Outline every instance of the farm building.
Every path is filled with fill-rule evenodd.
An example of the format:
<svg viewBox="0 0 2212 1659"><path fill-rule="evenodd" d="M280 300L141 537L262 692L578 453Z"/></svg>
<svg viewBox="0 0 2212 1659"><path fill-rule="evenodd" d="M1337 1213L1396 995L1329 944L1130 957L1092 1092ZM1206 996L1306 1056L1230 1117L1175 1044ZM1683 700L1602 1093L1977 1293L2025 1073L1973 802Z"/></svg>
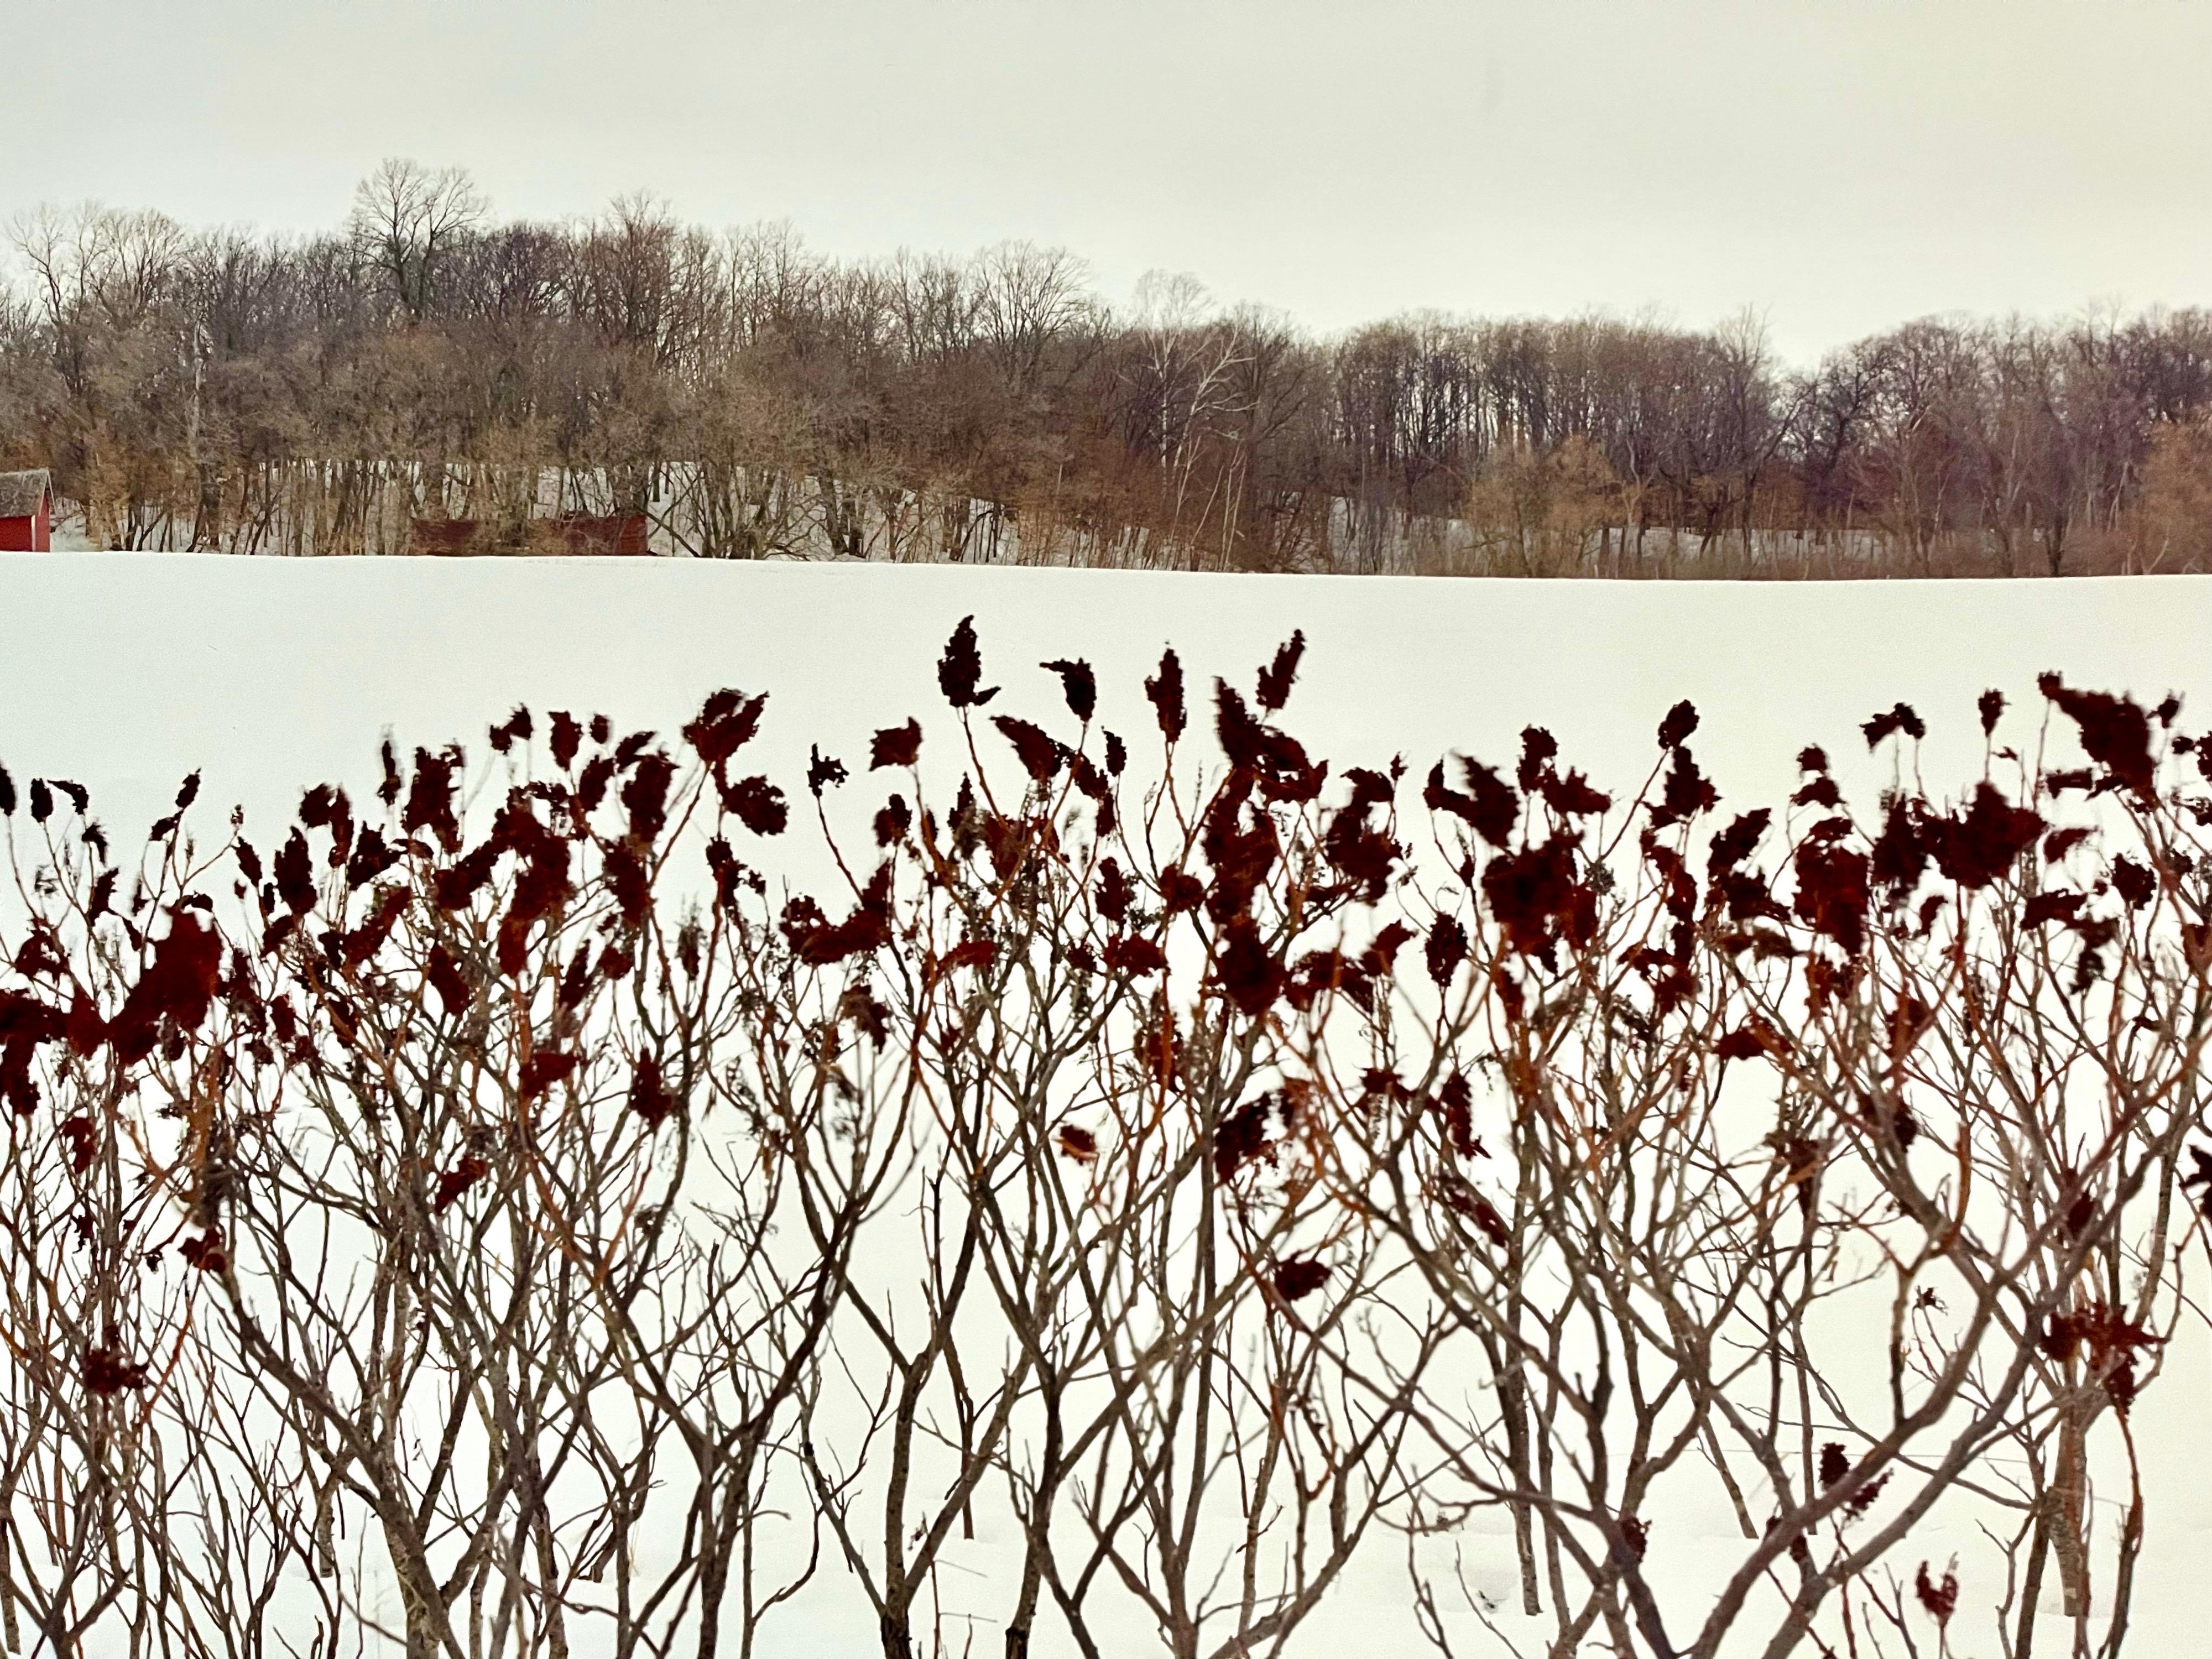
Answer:
<svg viewBox="0 0 2212 1659"><path fill-rule="evenodd" d="M50 474L44 470L0 474L0 551L46 551L51 545L52 499Z"/></svg>

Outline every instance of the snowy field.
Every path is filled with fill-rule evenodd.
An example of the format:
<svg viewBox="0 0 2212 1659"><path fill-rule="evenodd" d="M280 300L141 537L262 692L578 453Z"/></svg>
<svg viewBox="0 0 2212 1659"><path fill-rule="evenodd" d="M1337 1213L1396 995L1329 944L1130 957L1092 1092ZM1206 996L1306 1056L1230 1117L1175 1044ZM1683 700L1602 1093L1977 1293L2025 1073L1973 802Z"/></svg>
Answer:
<svg viewBox="0 0 2212 1659"><path fill-rule="evenodd" d="M1571 760L1601 781L1631 784L1649 769L1654 722L1681 696L1705 712L1698 754L1725 793L1766 799L1795 787L1799 747L1826 744L1847 790L1876 786L1856 723L1903 698L1929 720L1924 763L1931 785L1978 769L1974 696L1992 685L2026 702L2040 669L2154 701L2168 689L2212 700L2212 581L2186 577L2102 580L1699 585L1231 576L692 561L263 561L150 554L0 555L0 751L15 769L82 776L119 823L157 815L183 769L205 766L210 796L266 816L307 781L373 780L376 739L390 729L405 744L471 740L516 702L593 709L666 729L720 684L773 692L764 739L787 773L815 740L857 750L875 726L940 708L933 667L953 623L974 612L988 671L1012 703L1056 708L1056 681L1034 665L1048 657L1085 655L1099 669L1102 719L1132 732L1149 725L1140 681L1171 641L1194 676L1245 677L1296 627L1313 642L1290 712L1291 727L1324 754L1427 760L1450 749L1507 758L1526 723L1550 725Z"/></svg>
<svg viewBox="0 0 2212 1659"><path fill-rule="evenodd" d="M952 625L974 613L988 674L1017 713L1053 710L1058 685L1039 661L1080 655L1098 667L1103 720L1127 732L1147 726L1140 680L1172 642L1193 676L1246 678L1294 628L1311 643L1285 724L1324 755L1370 763L1401 752L1418 770L1447 750L1508 759L1523 725L1545 723L1599 786L1632 788L1652 764L1654 723L1680 697L1704 712L1698 754L1727 799L1770 803L1796 786L1800 748L1825 744L1848 794L1871 801L1891 760L1869 761L1856 724L1902 699L1929 720L1922 767L1930 790L1951 793L1979 774L1982 744L1972 700L1989 686L2033 707L2037 672L2057 668L2071 684L2193 698L2190 727L2212 717L2212 580L1722 586L1166 575L851 565L730 565L671 561L276 561L79 553L0 556L0 757L12 771L81 780L124 850L192 768L204 769L206 799L270 824L315 781L373 789L377 740L482 746L484 728L520 701L670 731L719 685L771 692L763 769L787 781L804 769L808 744L853 758L877 726L943 714L933 667ZM2167 1659L2203 1651L2192 1597L2212 1531L2212 1434L2201 1418L2212 1364L2203 1331L2192 1326L2136 1418L2150 1456L2150 1537L2130 1653ZM1304 1632L1300 1651L1419 1652L1403 1600L1401 1560L1380 1547ZM775 1630L782 1651L866 1652L874 1643L860 1601L830 1581ZM994 1568L987 1539L975 1546L979 1575Z"/></svg>

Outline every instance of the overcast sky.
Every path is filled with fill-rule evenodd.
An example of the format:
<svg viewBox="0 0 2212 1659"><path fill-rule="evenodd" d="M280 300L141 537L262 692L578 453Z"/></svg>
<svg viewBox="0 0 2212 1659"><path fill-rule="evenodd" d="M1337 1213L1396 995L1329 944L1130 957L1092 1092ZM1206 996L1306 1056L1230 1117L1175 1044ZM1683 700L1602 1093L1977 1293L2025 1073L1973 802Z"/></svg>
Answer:
<svg viewBox="0 0 2212 1659"><path fill-rule="evenodd" d="M355 180L387 155L469 167L505 215L586 215L617 193L646 186L710 225L787 217L816 246L842 255L970 248L1010 236L1065 244L1086 258L1107 296L1123 299L1146 270L1189 270L1224 301L1263 302L1328 331L1407 308L1495 313L1646 311L1699 325L1755 304L1793 358L1916 315L2212 303L2212 7L2197 0L1756 0L1172 1L958 0L6 0L11 63L0 109L0 216L43 201L159 207L182 219L313 229L342 218Z"/></svg>

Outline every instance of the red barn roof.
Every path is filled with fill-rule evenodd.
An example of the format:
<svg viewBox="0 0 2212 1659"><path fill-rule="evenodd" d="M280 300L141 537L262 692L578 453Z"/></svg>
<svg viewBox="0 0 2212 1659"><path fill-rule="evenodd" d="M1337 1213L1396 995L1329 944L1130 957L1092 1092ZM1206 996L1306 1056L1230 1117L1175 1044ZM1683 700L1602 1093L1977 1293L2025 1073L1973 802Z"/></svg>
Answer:
<svg viewBox="0 0 2212 1659"><path fill-rule="evenodd" d="M51 475L44 469L0 474L0 519L34 517L51 495Z"/></svg>

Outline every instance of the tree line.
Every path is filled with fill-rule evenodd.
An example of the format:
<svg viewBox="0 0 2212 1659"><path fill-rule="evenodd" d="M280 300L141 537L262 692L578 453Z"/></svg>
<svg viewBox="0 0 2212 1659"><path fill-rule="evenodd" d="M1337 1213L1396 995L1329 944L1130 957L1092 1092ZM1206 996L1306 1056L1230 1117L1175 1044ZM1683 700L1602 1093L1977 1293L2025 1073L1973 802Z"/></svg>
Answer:
<svg viewBox="0 0 2212 1659"><path fill-rule="evenodd" d="M2212 1033L2212 744L2158 708L2045 676L2037 708L1980 699L1987 762L1953 799L1924 793L1911 708L1866 722L1899 782L1861 812L1809 748L1792 799L1724 812L1677 705L1635 790L1604 793L1532 726L1512 757L1332 769L1287 729L1300 638L1247 681L1204 687L1164 654L1140 740L1106 730L1087 663L1022 669L1054 707L1017 715L964 622L939 663L945 707L777 781L747 764L769 699L721 690L672 737L519 708L479 752L386 747L373 795L318 785L276 831L194 822L199 779L122 859L76 781L0 777L15 896L0 933L0 1640L43 1654L740 1655L786 1650L801 1598L870 1632L884 1659L1031 1650L1218 1659L1310 1650L1316 1613L1355 1573L1402 1575L1394 1602L1437 1654L2124 1653L2145 1553L2162 1534L2142 1471L2178 1454L2144 1419L2212 1213L2203 1053ZM782 838L805 834L827 885L809 894Z"/></svg>
<svg viewBox="0 0 2212 1659"><path fill-rule="evenodd" d="M498 222L466 174L391 161L362 184L342 228L303 239L185 228L157 212L42 210L14 223L12 279L0 296L0 465L47 466L99 544L289 553L406 551L417 519L471 519L516 531L559 513L647 514L657 550L716 557L799 556L1216 568L1553 574L2009 574L2203 569L2212 558L2212 317L2193 310L2058 321L1918 321L1852 344L1803 369L1780 362L1753 316L1709 330L1614 319L1475 320L1423 313L1320 338L1263 310L1218 307L1193 278L1153 274L1126 307L1105 304L1071 253L1014 242L967 257L842 261L811 253L786 225L708 233L637 196L583 223Z"/></svg>

